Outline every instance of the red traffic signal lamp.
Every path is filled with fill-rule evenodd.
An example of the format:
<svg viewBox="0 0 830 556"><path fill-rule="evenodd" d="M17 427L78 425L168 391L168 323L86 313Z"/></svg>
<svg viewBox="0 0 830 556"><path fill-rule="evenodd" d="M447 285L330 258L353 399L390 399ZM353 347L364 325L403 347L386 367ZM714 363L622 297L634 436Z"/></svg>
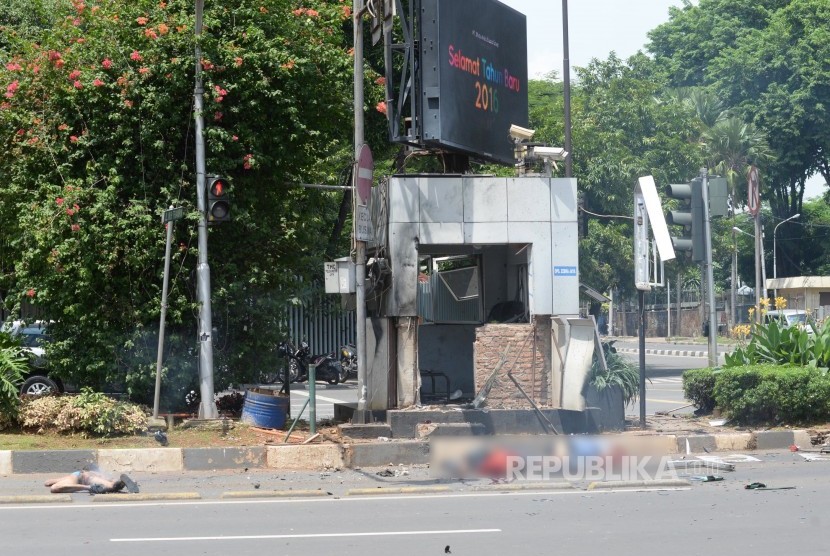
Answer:
<svg viewBox="0 0 830 556"><path fill-rule="evenodd" d="M230 213L229 186L227 179L219 176L208 176L207 185L208 194L207 213L207 220L209 224L217 224L223 222L230 221Z"/></svg>

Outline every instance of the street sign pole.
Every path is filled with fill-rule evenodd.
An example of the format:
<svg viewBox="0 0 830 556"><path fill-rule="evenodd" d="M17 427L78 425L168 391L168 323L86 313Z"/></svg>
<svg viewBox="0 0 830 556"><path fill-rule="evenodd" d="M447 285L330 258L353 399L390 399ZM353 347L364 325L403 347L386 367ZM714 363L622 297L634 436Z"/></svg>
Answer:
<svg viewBox="0 0 830 556"><path fill-rule="evenodd" d="M759 177L758 170L755 166L751 166L748 178L748 209L750 213L754 218L755 246L755 322L760 322L760 306L762 282L761 265L760 263L762 255L761 242Z"/></svg>
<svg viewBox="0 0 830 556"><path fill-rule="evenodd" d="M167 210L163 212L162 221L166 228L165 262L164 266L160 321L155 383L153 414L154 419L158 418L159 411L161 380L161 373L165 334L165 323L166 319L169 275L173 229L175 221L183 217L183 208L173 208L172 206Z"/></svg>
<svg viewBox="0 0 830 556"><path fill-rule="evenodd" d="M715 303L712 254L711 220L710 215L708 168L701 168L702 188L704 231L706 278L707 295L709 307L709 339L708 337L709 356L708 361L710 367L716 367L718 362L717 341L718 328L717 315L717 309Z"/></svg>

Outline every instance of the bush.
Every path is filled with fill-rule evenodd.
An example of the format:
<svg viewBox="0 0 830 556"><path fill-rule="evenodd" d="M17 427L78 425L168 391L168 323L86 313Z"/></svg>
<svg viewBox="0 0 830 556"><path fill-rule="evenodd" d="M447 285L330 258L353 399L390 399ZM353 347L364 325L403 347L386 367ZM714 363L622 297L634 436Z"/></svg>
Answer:
<svg viewBox="0 0 830 556"><path fill-rule="evenodd" d="M0 332L0 431L15 424L19 408L19 391L27 366L27 360L20 346L19 342L6 333Z"/></svg>
<svg viewBox="0 0 830 556"><path fill-rule="evenodd" d="M623 403L627 405L636 399L639 392L639 371L638 367L617 353L612 346L613 342L609 343L603 342L603 350L605 355L607 370L602 370L596 352L593 359L590 377L590 384L594 386L598 392L616 386L621 388L623 396Z"/></svg>
<svg viewBox="0 0 830 556"><path fill-rule="evenodd" d="M767 325L757 324L753 326L751 339L748 345L736 349L733 353L725 355L725 367L729 368L755 364L773 363L826 368L830 365L830 318L822 326L818 327L811 323L808 328L792 327L783 327L774 321Z"/></svg>
<svg viewBox="0 0 830 556"><path fill-rule="evenodd" d="M774 365L755 365L737 368L725 369L716 375L713 393L716 404L729 414L732 419L740 423L784 423L791 424L824 421L830 417L830 375L824 370L811 367L785 367Z"/></svg>
<svg viewBox="0 0 830 556"><path fill-rule="evenodd" d="M709 413L714 409L715 405L714 390L717 373L714 369L709 368L687 370L683 374L683 382L684 394L687 399L691 401L703 412Z"/></svg>
<svg viewBox="0 0 830 556"><path fill-rule="evenodd" d="M78 433L87 436L113 436L139 433L147 428L147 414L140 406L126 402L120 402L85 388L78 396L47 396L25 399L20 410L20 421L24 428L33 429L39 432L50 431Z"/></svg>

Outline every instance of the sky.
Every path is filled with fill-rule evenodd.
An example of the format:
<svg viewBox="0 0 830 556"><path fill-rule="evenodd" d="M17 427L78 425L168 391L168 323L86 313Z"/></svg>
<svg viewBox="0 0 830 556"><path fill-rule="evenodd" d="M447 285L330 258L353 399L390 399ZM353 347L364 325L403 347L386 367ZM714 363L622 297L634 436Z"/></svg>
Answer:
<svg viewBox="0 0 830 556"><path fill-rule="evenodd" d="M592 58L605 59L613 51L623 61L640 50L645 51L649 31L668 20L670 6L682 7L683 0L570 0L568 4L569 66L586 66ZM528 67L530 79L539 78L554 70L561 79L563 66L562 13L562 2L558 0L500 0L527 16L528 32ZM823 178L815 177L807 181L805 199L821 196L825 189ZM571 70L571 78L575 78L575 72Z"/></svg>
<svg viewBox="0 0 830 556"><path fill-rule="evenodd" d="M624 60L643 48L648 39L647 32L669 19L669 6L682 6L682 0L569 0L568 6L569 58L572 66L586 66L592 58L605 59L612 50ZM562 2L557 0L500 0L526 15L528 24L528 61L530 78L537 78L554 69L561 78L563 65L562 16Z"/></svg>

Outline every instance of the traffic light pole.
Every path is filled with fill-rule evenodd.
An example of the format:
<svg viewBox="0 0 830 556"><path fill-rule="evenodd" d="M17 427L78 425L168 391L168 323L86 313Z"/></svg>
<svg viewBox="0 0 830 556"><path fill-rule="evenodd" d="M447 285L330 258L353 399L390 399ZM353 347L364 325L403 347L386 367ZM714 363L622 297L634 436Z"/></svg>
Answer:
<svg viewBox="0 0 830 556"><path fill-rule="evenodd" d="M358 374L358 405L354 422L359 423L367 423L367 361L365 283L366 257L366 243L355 239L356 323L356 343ZM354 78L354 126L355 170L352 175L356 181L358 173L356 168L364 140L364 119L363 106L364 102L363 67L363 0L353 0ZM353 223L357 222L358 203L356 198L357 188L353 187Z"/></svg>
<svg viewBox="0 0 830 556"><path fill-rule="evenodd" d="M707 295L709 307L709 332L708 337L709 355L708 362L710 367L716 367L718 363L717 342L717 337L718 329L717 324L712 261L712 249L711 226L709 198L708 170L705 168L701 168L704 230L705 252L706 283Z"/></svg>
<svg viewBox="0 0 830 556"><path fill-rule="evenodd" d="M197 294L200 307L198 336L199 344L199 371L201 400L198 413L200 419L218 419L218 412L214 399L212 327L212 317L210 287L210 272L207 256L208 249L206 203L206 169L204 135L203 104L204 91L201 73L201 53L200 40L204 0L196 0L195 51L195 76L194 101L197 207L199 215L198 234Z"/></svg>

